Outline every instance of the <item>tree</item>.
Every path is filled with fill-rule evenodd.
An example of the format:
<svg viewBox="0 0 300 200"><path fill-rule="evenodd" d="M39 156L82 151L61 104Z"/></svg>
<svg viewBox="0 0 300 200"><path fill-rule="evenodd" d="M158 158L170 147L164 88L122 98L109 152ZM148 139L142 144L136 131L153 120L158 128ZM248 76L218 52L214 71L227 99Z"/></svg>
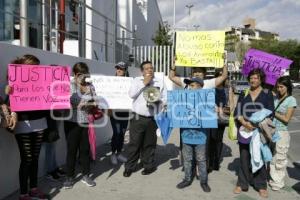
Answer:
<svg viewBox="0 0 300 200"><path fill-rule="evenodd" d="M159 23L158 31L157 29L155 36L152 39L156 45L165 45L169 46L172 45L172 41L170 31L170 25L166 22L165 22L162 24Z"/></svg>

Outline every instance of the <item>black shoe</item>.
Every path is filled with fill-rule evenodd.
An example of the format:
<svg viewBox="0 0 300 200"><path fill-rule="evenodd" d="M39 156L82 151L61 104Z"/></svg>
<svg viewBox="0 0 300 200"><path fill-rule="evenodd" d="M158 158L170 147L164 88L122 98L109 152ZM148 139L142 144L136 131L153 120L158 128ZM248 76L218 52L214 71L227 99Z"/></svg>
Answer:
<svg viewBox="0 0 300 200"><path fill-rule="evenodd" d="M123 173L123 176L126 177L130 177L132 173L132 170L126 169L125 169Z"/></svg>
<svg viewBox="0 0 300 200"><path fill-rule="evenodd" d="M58 181L60 179L60 175L59 177L58 173L55 172L57 171L53 171L53 172L47 174L46 177L47 178L53 181Z"/></svg>
<svg viewBox="0 0 300 200"><path fill-rule="evenodd" d="M176 185L176 186L178 189L182 189L190 185L191 185L192 181L188 181L184 180L183 181Z"/></svg>
<svg viewBox="0 0 300 200"><path fill-rule="evenodd" d="M203 189L204 192L211 192L211 189L207 183L202 183L200 184L202 189Z"/></svg>
<svg viewBox="0 0 300 200"><path fill-rule="evenodd" d="M62 168L58 168L55 170L57 174L61 177L65 177L66 175L66 173Z"/></svg>
<svg viewBox="0 0 300 200"><path fill-rule="evenodd" d="M157 168L153 167L155 168L145 169L140 173L143 175L148 175L154 172L154 170L155 172Z"/></svg>

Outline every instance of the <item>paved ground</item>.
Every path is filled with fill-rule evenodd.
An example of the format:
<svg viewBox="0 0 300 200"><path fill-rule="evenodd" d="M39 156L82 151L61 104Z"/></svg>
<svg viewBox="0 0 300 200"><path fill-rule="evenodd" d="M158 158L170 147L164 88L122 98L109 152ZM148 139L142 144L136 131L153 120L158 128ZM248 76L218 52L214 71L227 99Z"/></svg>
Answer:
<svg viewBox="0 0 300 200"><path fill-rule="evenodd" d="M236 173L237 165L239 161L238 154L238 147L236 142L229 141L226 134L224 138L225 146L223 153L224 158L219 171L209 174L209 183L212 189L212 193L204 193L200 188L199 182L195 180L191 186L182 190L176 189L176 184L183 178L183 173L179 165L178 134L174 132L170 140L170 144L163 146L161 138L159 138L157 152L157 158L158 170L154 173L148 176L144 176L140 174L141 170L135 173L130 178L124 178L122 175L124 168L122 164L114 167L110 164L109 149L109 145L101 146L98 150L99 154L96 161L92 167L97 186L93 188L89 188L80 181L80 177L78 177L78 181L71 190L66 190L62 188L62 182L56 182L50 181L44 178L40 180L40 184L43 191L49 193L53 199L61 200L86 199L135 200L151 200L155 199L160 200L175 200L212 199L216 200L221 199L223 200L228 199L247 200L260 199L258 193L251 188L249 192L238 195L234 195L232 191L235 185L237 177ZM300 199L300 169L294 168L290 162L287 169L288 175L286 179L286 187L282 190L278 192L269 191L269 199L275 200L292 199L290 200ZM16 193L7 199L10 200L18 199Z"/></svg>

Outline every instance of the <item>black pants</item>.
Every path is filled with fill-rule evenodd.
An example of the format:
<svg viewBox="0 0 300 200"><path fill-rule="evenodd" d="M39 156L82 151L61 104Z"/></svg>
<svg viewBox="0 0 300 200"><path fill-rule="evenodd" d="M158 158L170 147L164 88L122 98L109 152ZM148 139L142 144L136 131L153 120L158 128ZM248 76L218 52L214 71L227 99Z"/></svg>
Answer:
<svg viewBox="0 0 300 200"><path fill-rule="evenodd" d="M69 177L73 177L74 175L75 167L76 163L77 153L79 150L79 155L80 163L82 170L82 175L86 175L90 173L90 148L88 134L88 128L86 127L80 126L80 124L68 121L65 121L64 126L65 131L67 139L67 151L66 166L67 176Z"/></svg>
<svg viewBox="0 0 300 200"><path fill-rule="evenodd" d="M38 175L38 165L39 157L41 146L43 134L42 132L34 132L32 133L20 134L16 134L15 137L17 141L20 153L21 163L20 162L19 175L19 179L21 194L27 194L28 192L28 178L30 183L30 188L35 188L37 187Z"/></svg>
<svg viewBox="0 0 300 200"><path fill-rule="evenodd" d="M248 189L249 185L253 185L256 190L265 189L267 188L267 172L265 166L264 166L255 173L253 174L251 170L250 154L249 149L249 144L243 144L239 143L240 157L240 163L238 177L237 186L239 186L243 189Z"/></svg>
<svg viewBox="0 0 300 200"><path fill-rule="evenodd" d="M225 128L225 126L219 125L218 124L218 128L214 128L208 129L207 149L208 170L219 170L219 168L221 157L223 145L223 136Z"/></svg>
<svg viewBox="0 0 300 200"><path fill-rule="evenodd" d="M155 163L154 159L157 140L156 131L157 127L156 123L153 118L148 118L137 115L130 122L130 139L127 150L127 156L128 160L125 164L125 169L131 170L135 170L139 158L141 155L141 160L145 169L150 169L155 167Z"/></svg>
<svg viewBox="0 0 300 200"><path fill-rule="evenodd" d="M111 145L112 153L118 152L119 153L121 152L123 147L124 141L124 136L127 128L128 122L128 120L118 120L112 117L110 119L113 131L113 135L111 141Z"/></svg>

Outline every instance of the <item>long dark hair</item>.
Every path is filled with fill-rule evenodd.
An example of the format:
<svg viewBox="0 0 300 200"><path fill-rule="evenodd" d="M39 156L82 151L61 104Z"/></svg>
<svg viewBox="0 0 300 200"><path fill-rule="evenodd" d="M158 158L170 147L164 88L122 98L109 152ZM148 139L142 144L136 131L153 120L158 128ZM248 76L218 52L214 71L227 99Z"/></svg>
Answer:
<svg viewBox="0 0 300 200"><path fill-rule="evenodd" d="M293 88L292 83L289 76L283 76L279 78L276 83L276 87L278 84L285 85L283 86L287 87L287 92L289 97L290 95L291 97Z"/></svg>

